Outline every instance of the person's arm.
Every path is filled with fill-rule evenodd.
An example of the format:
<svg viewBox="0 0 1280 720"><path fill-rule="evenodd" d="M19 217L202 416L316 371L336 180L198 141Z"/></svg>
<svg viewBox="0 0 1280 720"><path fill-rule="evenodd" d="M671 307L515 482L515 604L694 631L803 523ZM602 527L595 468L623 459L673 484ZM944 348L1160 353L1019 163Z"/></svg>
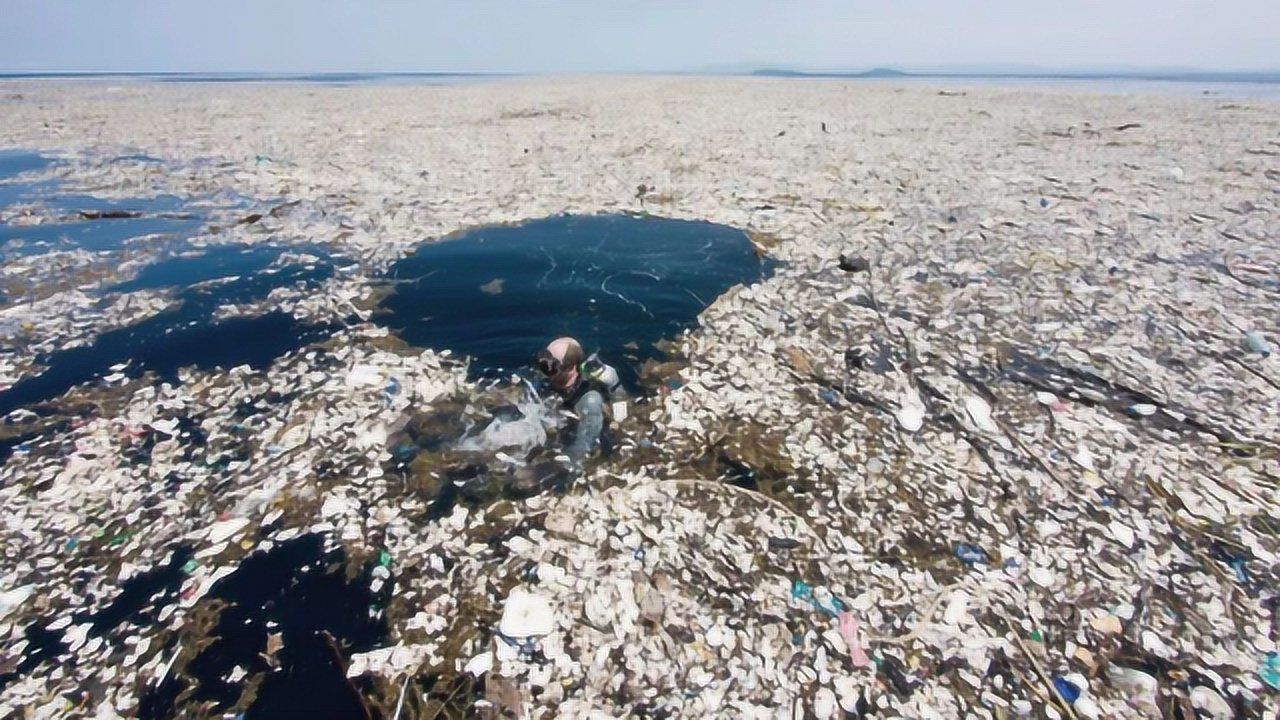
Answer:
<svg viewBox="0 0 1280 720"><path fill-rule="evenodd" d="M604 422L603 399L599 392L594 390L587 393L575 403L573 410L578 419L573 439L565 449L565 454L575 461L579 461L590 452L602 431Z"/></svg>

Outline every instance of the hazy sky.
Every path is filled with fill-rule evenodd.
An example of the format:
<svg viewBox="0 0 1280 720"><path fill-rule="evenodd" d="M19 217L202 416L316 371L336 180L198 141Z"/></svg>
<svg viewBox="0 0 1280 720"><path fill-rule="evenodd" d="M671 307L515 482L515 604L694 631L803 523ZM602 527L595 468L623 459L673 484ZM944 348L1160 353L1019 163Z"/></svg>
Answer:
<svg viewBox="0 0 1280 720"><path fill-rule="evenodd" d="M763 0L611 2L491 1L327 0L0 0L0 71L474 71L585 72L738 69L767 65L820 69L864 69L876 66L927 67L998 63L1070 68L1113 66L1280 69L1280 0L897 0L826 2Z"/></svg>

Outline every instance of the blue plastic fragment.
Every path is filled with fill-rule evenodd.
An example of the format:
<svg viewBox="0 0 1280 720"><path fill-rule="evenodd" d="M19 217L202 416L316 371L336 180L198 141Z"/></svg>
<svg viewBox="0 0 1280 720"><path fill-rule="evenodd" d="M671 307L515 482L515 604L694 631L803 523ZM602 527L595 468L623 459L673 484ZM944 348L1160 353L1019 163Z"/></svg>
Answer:
<svg viewBox="0 0 1280 720"><path fill-rule="evenodd" d="M537 638L531 637L522 639L509 637L500 632L496 632L495 636L508 645L516 649L521 654L528 655L537 650Z"/></svg>
<svg viewBox="0 0 1280 720"><path fill-rule="evenodd" d="M1242 558L1235 558L1230 563L1231 568L1235 571L1237 580L1242 584L1247 584L1249 581L1245 566L1245 560Z"/></svg>
<svg viewBox="0 0 1280 720"><path fill-rule="evenodd" d="M1054 677L1054 684L1055 688L1061 697L1069 704L1074 703L1080 695L1080 689L1074 684L1062 677Z"/></svg>
<svg viewBox="0 0 1280 720"><path fill-rule="evenodd" d="M838 402L838 396L834 391L824 388L819 391L819 397L825 402L831 405L836 405Z"/></svg>
<svg viewBox="0 0 1280 720"><path fill-rule="evenodd" d="M1041 198L1039 202L1040 202L1040 206L1043 208L1047 208L1049 205L1049 201L1045 198Z"/></svg>
<svg viewBox="0 0 1280 720"><path fill-rule="evenodd" d="M978 546L965 543L958 543L955 548L955 553L956 557L966 564L970 565L987 562L987 554Z"/></svg>

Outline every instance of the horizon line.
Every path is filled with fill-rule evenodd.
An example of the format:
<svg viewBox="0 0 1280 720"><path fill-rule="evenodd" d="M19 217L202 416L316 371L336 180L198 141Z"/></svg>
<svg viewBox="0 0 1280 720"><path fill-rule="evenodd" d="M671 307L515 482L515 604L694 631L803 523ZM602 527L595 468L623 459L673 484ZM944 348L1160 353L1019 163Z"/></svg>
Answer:
<svg viewBox="0 0 1280 720"><path fill-rule="evenodd" d="M150 70L16 69L0 68L0 77L103 76L261 76L298 77L321 76L562 76L591 75L692 75L703 76L786 75L818 77L852 77L872 75L889 75L927 77L1069 77L1096 78L1106 76L1138 78L1205 76L1280 76L1280 67L1272 69L1226 69L1155 67L1038 67L1010 63L1002 70L999 63L972 63L950 67L901 69L908 66L873 66L865 70L845 69L798 69L792 66L764 64L748 67L744 62L742 68L661 69L544 71L534 70Z"/></svg>

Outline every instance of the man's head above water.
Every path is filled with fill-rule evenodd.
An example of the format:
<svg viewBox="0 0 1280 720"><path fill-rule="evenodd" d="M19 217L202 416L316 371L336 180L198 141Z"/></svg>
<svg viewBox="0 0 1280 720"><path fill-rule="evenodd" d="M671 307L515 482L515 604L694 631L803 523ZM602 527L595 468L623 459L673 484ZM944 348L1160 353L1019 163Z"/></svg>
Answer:
<svg viewBox="0 0 1280 720"><path fill-rule="evenodd" d="M537 357L538 368L549 380L552 386L560 391L573 387L579 379L579 366L585 357L580 343L571 337L561 337L552 341Z"/></svg>

